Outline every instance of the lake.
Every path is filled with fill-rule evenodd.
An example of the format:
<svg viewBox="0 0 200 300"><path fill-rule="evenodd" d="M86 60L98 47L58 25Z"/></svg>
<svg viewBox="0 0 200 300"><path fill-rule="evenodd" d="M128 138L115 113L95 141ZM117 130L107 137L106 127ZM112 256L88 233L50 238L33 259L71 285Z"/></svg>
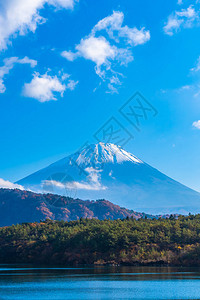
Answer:
<svg viewBox="0 0 200 300"><path fill-rule="evenodd" d="M29 300L36 299L53 299L64 299L62 300L71 299L124 299L200 299L200 268L153 267L91 267L75 268L45 267L41 268L18 265L0 265L0 299L14 299L12 300L23 299Z"/></svg>

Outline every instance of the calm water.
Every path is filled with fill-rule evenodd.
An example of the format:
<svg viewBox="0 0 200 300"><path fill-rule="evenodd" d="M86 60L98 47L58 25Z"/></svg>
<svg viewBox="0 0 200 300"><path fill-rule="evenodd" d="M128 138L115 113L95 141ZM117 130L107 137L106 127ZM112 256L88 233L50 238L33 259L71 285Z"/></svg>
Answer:
<svg viewBox="0 0 200 300"><path fill-rule="evenodd" d="M28 300L37 299L66 299L121 299L200 299L200 269L195 268L141 267L109 267L87 268L39 268L27 266L0 265L0 299L24 299Z"/></svg>

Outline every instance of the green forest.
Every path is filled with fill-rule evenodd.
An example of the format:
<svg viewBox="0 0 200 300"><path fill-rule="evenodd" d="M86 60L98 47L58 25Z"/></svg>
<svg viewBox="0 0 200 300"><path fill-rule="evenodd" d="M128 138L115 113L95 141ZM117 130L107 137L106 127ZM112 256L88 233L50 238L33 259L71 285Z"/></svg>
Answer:
<svg viewBox="0 0 200 300"><path fill-rule="evenodd" d="M196 215L182 216L177 217L172 215L167 219L152 219L142 218L138 220L131 218L113 220L83 219L69 222L48 220L34 223L26 223L0 228L0 263L24 263L54 265L88 265L101 264L124 265L165 265L200 266L200 214Z"/></svg>

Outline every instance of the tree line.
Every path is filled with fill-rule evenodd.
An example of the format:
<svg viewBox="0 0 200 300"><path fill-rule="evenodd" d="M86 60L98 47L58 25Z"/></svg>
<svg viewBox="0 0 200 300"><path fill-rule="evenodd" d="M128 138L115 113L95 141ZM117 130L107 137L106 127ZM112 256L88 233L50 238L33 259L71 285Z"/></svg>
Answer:
<svg viewBox="0 0 200 300"><path fill-rule="evenodd" d="M167 219L138 219L130 218L114 220L82 219L75 221L68 222L47 220L39 222L19 224L0 228L0 263L23 263L46 264L76 265L91 264L108 264L141 265L155 264L178 265L200 265L200 214L196 215L182 216L177 217L172 215Z"/></svg>

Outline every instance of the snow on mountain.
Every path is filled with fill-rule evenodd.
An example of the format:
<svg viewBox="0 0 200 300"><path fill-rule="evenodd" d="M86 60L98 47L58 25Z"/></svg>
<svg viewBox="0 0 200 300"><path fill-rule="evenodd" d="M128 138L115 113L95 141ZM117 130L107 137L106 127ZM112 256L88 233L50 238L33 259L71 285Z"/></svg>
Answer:
<svg viewBox="0 0 200 300"><path fill-rule="evenodd" d="M37 192L45 192L55 193L72 197L78 197L82 199L106 199L114 203L127 208L154 214L179 213L195 213L200 212L200 194L179 183L153 168L119 146L112 144L99 143L90 145L78 152L60 160L41 170L17 182L18 184Z"/></svg>
<svg viewBox="0 0 200 300"><path fill-rule="evenodd" d="M138 159L138 158L124 150L120 147L116 145L108 143L108 144L101 143L92 145L83 150L80 154L78 152L77 154L77 159L75 154L74 160L75 159L77 164L79 165L86 164L96 165L104 163L122 163L125 161L129 161L135 163L142 163L142 161Z"/></svg>
<svg viewBox="0 0 200 300"><path fill-rule="evenodd" d="M69 156L65 158L60 160L52 165L55 167L58 166L58 167L66 164L70 164L72 165L74 163L82 168L86 167L87 166L94 166L98 168L100 166L105 163L122 163L126 161L128 161L132 162L136 164L143 163L142 161L132 154L126 151L119 146L109 143L106 144L102 143L97 143L99 144L94 144L90 145L82 150L83 151L77 151L76 153Z"/></svg>

